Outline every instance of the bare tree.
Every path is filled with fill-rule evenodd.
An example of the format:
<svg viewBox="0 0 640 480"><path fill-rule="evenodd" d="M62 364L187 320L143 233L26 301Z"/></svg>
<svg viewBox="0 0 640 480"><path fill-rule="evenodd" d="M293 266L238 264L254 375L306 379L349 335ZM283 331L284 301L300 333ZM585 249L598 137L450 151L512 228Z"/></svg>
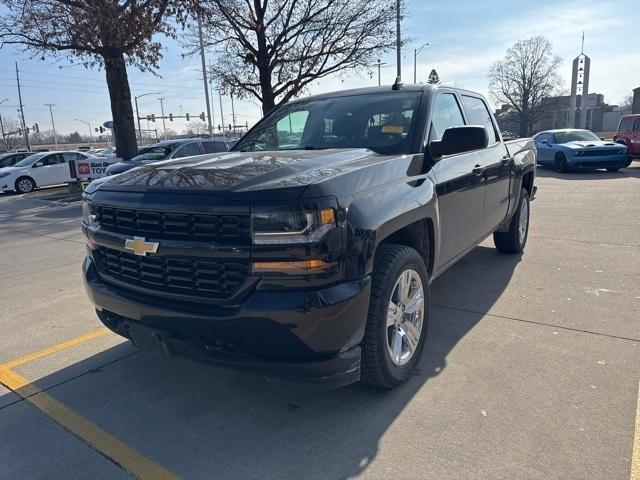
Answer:
<svg viewBox="0 0 640 480"><path fill-rule="evenodd" d="M205 31L205 41L207 48L216 52L217 58L211 72L221 85L239 97L254 97L261 102L263 113L267 113L275 106L298 95L315 80L337 72L356 68L369 69L378 54L395 46L395 0L202 0L199 8ZM188 38L191 45L197 34L195 29ZM187 46L188 53L195 53L196 49Z"/></svg>
<svg viewBox="0 0 640 480"><path fill-rule="evenodd" d="M561 87L561 80L557 72L558 68L562 61L559 57L553 54L553 48L551 42L544 37L538 36L516 42L507 52L505 58L495 63L492 67L489 74L489 90L490 94L497 104L506 104L516 112L519 118L519 135L523 137L531 135L534 123L540 118L543 112L543 99L558 93Z"/></svg>
<svg viewBox="0 0 640 480"><path fill-rule="evenodd" d="M620 103L620 109L623 111L630 111L632 110L633 102L633 95L629 94L622 99Z"/></svg>
<svg viewBox="0 0 640 480"><path fill-rule="evenodd" d="M23 139L24 139L20 122L15 119L5 117L1 117L0 120L2 128L0 141L2 140L3 147L8 150L11 150L24 144Z"/></svg>
<svg viewBox="0 0 640 480"><path fill-rule="evenodd" d="M184 131L185 134L191 136L204 135L208 135L209 131L208 130L208 124L204 122L200 121L189 122L188 126Z"/></svg>
<svg viewBox="0 0 640 480"><path fill-rule="evenodd" d="M184 21L184 12L188 2L178 0L0 0L4 11L0 17L0 47L5 44L19 44L34 57L58 56L77 57L84 66L90 68L104 68L109 92L114 125L114 136L119 156L127 160L137 153L134 118L126 66L130 65L145 71L154 71L162 54L162 44L151 36L159 33L171 37L175 36L174 23L169 22L171 16L179 22Z"/></svg>

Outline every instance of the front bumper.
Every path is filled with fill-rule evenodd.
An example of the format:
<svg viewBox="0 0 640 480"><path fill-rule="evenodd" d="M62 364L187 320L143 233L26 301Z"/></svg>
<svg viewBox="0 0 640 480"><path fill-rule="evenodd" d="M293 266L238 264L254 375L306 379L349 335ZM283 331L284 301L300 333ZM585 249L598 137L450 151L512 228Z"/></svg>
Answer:
<svg viewBox="0 0 640 480"><path fill-rule="evenodd" d="M224 367L258 373L274 381L325 388L335 388L360 380L360 344L364 335L370 292L370 278L317 290L276 292L255 291L239 305L221 307L168 300L131 292L100 280L91 258L87 257L83 265L85 287L98 312L101 321L114 332L131 339L142 348L216 364Z"/></svg>
<svg viewBox="0 0 640 480"><path fill-rule="evenodd" d="M575 156L571 159L568 160L568 166L573 169L585 169L589 170L605 168L623 168L629 163L629 154L614 154L612 155L605 155L593 157L583 156Z"/></svg>

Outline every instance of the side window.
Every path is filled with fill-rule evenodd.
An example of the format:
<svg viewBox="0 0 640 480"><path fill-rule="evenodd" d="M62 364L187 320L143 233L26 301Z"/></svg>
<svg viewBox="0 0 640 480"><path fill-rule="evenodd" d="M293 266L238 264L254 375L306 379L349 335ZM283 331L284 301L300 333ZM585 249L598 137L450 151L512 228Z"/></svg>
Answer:
<svg viewBox="0 0 640 480"><path fill-rule="evenodd" d="M636 132L640 132L640 119L637 119L635 123L635 125L634 129Z"/></svg>
<svg viewBox="0 0 640 480"><path fill-rule="evenodd" d="M200 151L198 147L198 142L191 142L193 143L188 143L180 147L172 157L173 158L180 158L197 155L200 155Z"/></svg>
<svg viewBox="0 0 640 480"><path fill-rule="evenodd" d="M85 156L77 152L66 152L63 154L66 162L68 162L72 160L74 161L85 160L86 158Z"/></svg>
<svg viewBox="0 0 640 480"><path fill-rule="evenodd" d="M547 142L548 143L551 139L551 135L549 134L540 134L535 138L535 142L538 143L543 143Z"/></svg>
<svg viewBox="0 0 640 480"><path fill-rule="evenodd" d="M53 154L45 157L42 161L44 166L50 166L59 164L64 163L64 157L60 154Z"/></svg>
<svg viewBox="0 0 640 480"><path fill-rule="evenodd" d="M436 98L433 110L430 133L429 140L440 140L444 132L447 128L465 125L463 117L455 95L448 93L443 93Z"/></svg>
<svg viewBox="0 0 640 480"><path fill-rule="evenodd" d="M620 124L619 131L631 131L632 124L633 120L630 118L623 118Z"/></svg>
<svg viewBox="0 0 640 480"><path fill-rule="evenodd" d="M215 153L228 151L224 142L206 141L202 143L204 153Z"/></svg>
<svg viewBox="0 0 640 480"><path fill-rule="evenodd" d="M462 99L469 116L468 120L471 125L477 125L484 126L487 132L488 140L488 144L491 145L497 142L497 137L494 125L487 107L484 101L480 98L463 95Z"/></svg>

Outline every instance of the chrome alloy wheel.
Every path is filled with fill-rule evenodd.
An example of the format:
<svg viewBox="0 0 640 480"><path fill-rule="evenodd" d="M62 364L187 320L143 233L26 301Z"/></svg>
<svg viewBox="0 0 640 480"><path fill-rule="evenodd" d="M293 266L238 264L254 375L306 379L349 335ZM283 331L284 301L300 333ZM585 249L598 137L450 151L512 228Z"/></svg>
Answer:
<svg viewBox="0 0 640 480"><path fill-rule="evenodd" d="M411 359L418 347L423 326L425 309L424 290L421 278L415 270L407 269L401 273L393 288L387 311L387 344L390 357L393 363L398 366L403 366Z"/></svg>
<svg viewBox="0 0 640 480"><path fill-rule="evenodd" d="M518 230L519 232L519 241L522 246L526 238L528 226L529 216L529 204L524 198L521 205Z"/></svg>

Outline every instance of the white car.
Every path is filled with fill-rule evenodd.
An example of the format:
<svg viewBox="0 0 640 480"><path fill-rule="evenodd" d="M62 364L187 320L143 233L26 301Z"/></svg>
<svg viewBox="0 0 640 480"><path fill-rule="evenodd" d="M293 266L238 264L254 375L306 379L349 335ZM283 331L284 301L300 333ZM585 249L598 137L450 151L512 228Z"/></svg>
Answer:
<svg viewBox="0 0 640 480"><path fill-rule="evenodd" d="M0 191L6 192L13 191L20 193L28 193L36 188L67 183L72 180L69 165L69 161L73 160L77 162L90 160L101 161L97 157L83 152L69 151L48 152L36 153L25 158L11 167L0 168Z"/></svg>

